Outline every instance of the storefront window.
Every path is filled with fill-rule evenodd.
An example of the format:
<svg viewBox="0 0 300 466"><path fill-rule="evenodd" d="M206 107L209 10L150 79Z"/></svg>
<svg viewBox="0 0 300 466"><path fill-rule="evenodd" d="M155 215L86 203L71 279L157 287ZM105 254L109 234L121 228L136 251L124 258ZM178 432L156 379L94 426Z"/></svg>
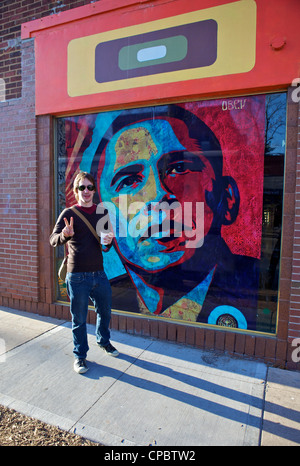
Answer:
<svg viewBox="0 0 300 466"><path fill-rule="evenodd" d="M104 254L105 269L111 283L113 294L113 309L127 313L135 313L194 324L218 325L253 331L276 333L282 214L286 118L286 93L274 94L185 103L59 118L56 127L57 214L65 208L75 204L72 189L73 181L79 170L90 172L95 177L98 191L94 199L100 210L106 208L115 237L113 249ZM68 301L65 285L57 281L57 299ZM56 257L56 271L63 257L63 248L59 248Z"/></svg>

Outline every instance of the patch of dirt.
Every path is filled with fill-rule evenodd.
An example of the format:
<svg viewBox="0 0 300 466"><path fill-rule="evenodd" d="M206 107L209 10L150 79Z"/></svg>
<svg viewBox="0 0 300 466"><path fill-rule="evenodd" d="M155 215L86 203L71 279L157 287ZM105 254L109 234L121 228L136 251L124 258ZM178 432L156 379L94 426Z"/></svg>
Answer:
<svg viewBox="0 0 300 466"><path fill-rule="evenodd" d="M24 415L4 406L0 405L0 446L101 446L101 444L92 442L77 435L47 424L33 418Z"/></svg>

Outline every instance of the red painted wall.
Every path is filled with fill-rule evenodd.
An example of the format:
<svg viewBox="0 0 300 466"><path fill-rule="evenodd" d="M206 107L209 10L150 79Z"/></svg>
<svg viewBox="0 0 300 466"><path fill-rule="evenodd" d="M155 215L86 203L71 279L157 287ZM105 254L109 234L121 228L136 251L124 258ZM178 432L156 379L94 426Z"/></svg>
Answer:
<svg viewBox="0 0 300 466"><path fill-rule="evenodd" d="M129 88L69 97L68 92L68 78L72 79L68 73L68 47L71 40L111 31L118 35L123 28L128 28L128 36L133 33L130 27L170 17L180 15L199 10L199 0L173 0L171 12L170 5L161 0L157 0L150 5L146 0L136 3L132 1L117 0L113 2L106 0L54 16L24 24L22 28L22 38L35 37L36 51L36 114L75 112L89 111L97 108L109 109L125 105L135 105L158 102L162 99L167 101L191 99L193 95L202 98L243 94L278 89L286 89L300 71L300 61L298 51L298 19L300 15L300 3L296 0L244 0L240 1L206 0L201 1L201 10L216 7L212 10L207 10L207 18L215 16L218 6L223 13L223 5L232 8L232 15L225 13L225 26L222 26L222 14L218 21L218 27L220 31L225 27L225 38L229 38L234 26L237 42L241 33L235 22L235 5L245 5L245 15L249 5L256 8L256 46L254 67L247 72L206 77L199 79L183 80L179 82L171 82L145 86L129 84ZM231 59L230 50L224 58L224 70ZM94 49L87 48L86 54L94 55ZM238 15L236 21L242 21ZM77 69L80 74L80 62ZM158 27L155 22L153 28Z"/></svg>

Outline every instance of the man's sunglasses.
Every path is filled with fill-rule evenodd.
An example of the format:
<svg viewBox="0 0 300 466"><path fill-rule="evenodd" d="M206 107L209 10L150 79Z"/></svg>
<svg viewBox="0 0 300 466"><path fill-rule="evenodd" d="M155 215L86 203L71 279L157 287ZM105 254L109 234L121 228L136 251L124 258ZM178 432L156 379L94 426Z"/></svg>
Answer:
<svg viewBox="0 0 300 466"><path fill-rule="evenodd" d="M79 192L80 191L84 191L86 188L90 191L94 191L95 189L96 188L92 185L84 186L86 185L82 185L78 187Z"/></svg>

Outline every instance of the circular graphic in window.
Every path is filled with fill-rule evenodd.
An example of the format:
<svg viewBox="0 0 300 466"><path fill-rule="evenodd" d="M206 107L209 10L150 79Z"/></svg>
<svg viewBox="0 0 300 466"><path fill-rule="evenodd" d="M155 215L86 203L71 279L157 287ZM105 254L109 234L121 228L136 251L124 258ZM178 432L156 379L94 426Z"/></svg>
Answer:
<svg viewBox="0 0 300 466"><path fill-rule="evenodd" d="M222 314L217 320L217 325L221 326L234 328L238 328L238 324L236 320L232 315L228 314Z"/></svg>
<svg viewBox="0 0 300 466"><path fill-rule="evenodd" d="M247 322L244 316L241 311L236 308L232 306L225 305L223 306L217 306L210 314L208 318L208 324L221 326L235 328L247 329Z"/></svg>

